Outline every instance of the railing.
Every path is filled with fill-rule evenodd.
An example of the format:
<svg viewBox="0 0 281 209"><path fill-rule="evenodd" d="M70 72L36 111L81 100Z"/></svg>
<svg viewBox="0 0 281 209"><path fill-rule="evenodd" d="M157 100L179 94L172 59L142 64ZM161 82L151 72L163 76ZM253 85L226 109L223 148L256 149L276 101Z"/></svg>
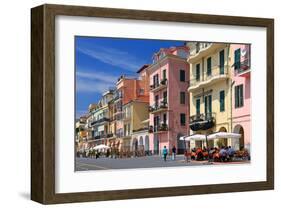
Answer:
<svg viewBox="0 0 281 209"><path fill-rule="evenodd" d="M190 56L194 56L204 49L205 49L211 45L213 43L200 43L199 46L196 46L195 49L191 50L190 52Z"/></svg>
<svg viewBox="0 0 281 209"><path fill-rule="evenodd" d="M205 113L198 114L191 116L190 117L190 128L194 131L202 130L206 130L213 127L215 124L215 113L209 112L211 113Z"/></svg>
<svg viewBox="0 0 281 209"><path fill-rule="evenodd" d="M111 120L109 118L105 117L104 117L100 119L92 122L91 124L92 126L103 122L108 122Z"/></svg>
<svg viewBox="0 0 281 209"><path fill-rule="evenodd" d="M237 62L233 64L235 65L233 65L236 73L241 74L239 73L244 73L246 71L250 69L250 59L246 59L241 62Z"/></svg>
<svg viewBox="0 0 281 209"><path fill-rule="evenodd" d="M162 109L167 109L168 108L168 104L166 100L164 100L160 102L160 106L158 103L153 104L155 105L149 106L149 112L155 112Z"/></svg>
<svg viewBox="0 0 281 209"><path fill-rule="evenodd" d="M94 136L95 141L96 140L106 138L110 138L114 136L114 134L112 133L107 133L109 134L105 134Z"/></svg>
<svg viewBox="0 0 281 209"><path fill-rule="evenodd" d="M152 90L152 91L157 89L158 88L164 87L167 86L168 82L169 81L165 78L166 79L162 79L159 83L155 83L152 85L150 85L150 90Z"/></svg>
<svg viewBox="0 0 281 209"><path fill-rule="evenodd" d="M162 123L161 125L154 126L150 126L149 132L152 133L153 132L157 133L158 132L168 131L168 125L166 123Z"/></svg>
<svg viewBox="0 0 281 209"><path fill-rule="evenodd" d="M204 113L198 114L191 116L190 117L190 123L197 122L197 121L210 120L215 118L215 113L209 112L211 113Z"/></svg>
<svg viewBox="0 0 281 209"><path fill-rule="evenodd" d="M145 127L141 128L134 130L132 131L135 132L145 131L149 130L149 127Z"/></svg>
<svg viewBox="0 0 281 209"><path fill-rule="evenodd" d="M201 82L205 82L210 81L220 76L227 76L228 74L228 66L226 65L222 66L218 65L217 66L213 66L209 74L207 71L200 75L199 80L198 78L194 78L189 81L189 86L191 87L200 84Z"/></svg>
<svg viewBox="0 0 281 209"><path fill-rule="evenodd" d="M114 119L115 120L122 120L124 117L123 111L121 111L114 113L114 117L113 115Z"/></svg>

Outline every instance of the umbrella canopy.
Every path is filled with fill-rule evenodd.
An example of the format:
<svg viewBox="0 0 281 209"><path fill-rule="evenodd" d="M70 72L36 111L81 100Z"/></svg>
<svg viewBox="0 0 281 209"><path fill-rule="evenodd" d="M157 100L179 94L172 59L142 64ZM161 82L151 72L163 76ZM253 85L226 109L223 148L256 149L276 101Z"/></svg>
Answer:
<svg viewBox="0 0 281 209"><path fill-rule="evenodd" d="M184 140L188 141L192 140L199 141L206 140L206 136L204 135L199 134L195 134L193 135L180 137L180 140Z"/></svg>
<svg viewBox="0 0 281 209"><path fill-rule="evenodd" d="M224 132L216 132L218 133L214 133L207 136L208 140L220 138L226 138L239 139L241 136L241 134L234 133Z"/></svg>
<svg viewBox="0 0 281 209"><path fill-rule="evenodd" d="M106 145L102 144L101 144L99 145L98 145L93 148L94 150L105 149L109 149L110 147Z"/></svg>

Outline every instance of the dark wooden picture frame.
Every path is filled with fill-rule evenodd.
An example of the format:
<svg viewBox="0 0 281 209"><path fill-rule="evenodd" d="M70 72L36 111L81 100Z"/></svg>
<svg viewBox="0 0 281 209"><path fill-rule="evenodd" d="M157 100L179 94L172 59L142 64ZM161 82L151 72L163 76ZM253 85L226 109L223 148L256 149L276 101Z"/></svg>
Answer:
<svg viewBox="0 0 281 209"><path fill-rule="evenodd" d="M31 199L38 202L46 204L111 200L124 199L187 195L199 194L264 190L274 189L274 19L226 16L197 14L162 12L89 7L75 6L51 5L43 5L31 9ZM266 28L267 40L267 49L266 53L267 63L267 87L266 91L267 103L267 114L266 163L266 181L258 182L237 183L210 185L189 186L122 190L73 193L56 193L55 190L55 19L56 15L94 17L141 20L160 21L169 21L191 23L198 23L222 25L251 26Z"/></svg>

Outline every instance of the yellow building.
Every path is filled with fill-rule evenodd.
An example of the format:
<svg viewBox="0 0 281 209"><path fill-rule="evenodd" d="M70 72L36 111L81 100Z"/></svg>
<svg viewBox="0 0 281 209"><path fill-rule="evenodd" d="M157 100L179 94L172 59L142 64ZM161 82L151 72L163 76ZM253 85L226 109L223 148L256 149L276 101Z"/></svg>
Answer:
<svg viewBox="0 0 281 209"><path fill-rule="evenodd" d="M232 119L231 83L229 57L229 44L217 43L208 43L190 42L186 44L190 49L190 55L187 61L190 63L190 81L188 91L190 94L190 125L191 134L204 134L204 135L219 131L228 132L232 130L231 117ZM215 139L215 141L209 141L208 145L209 147L230 145L230 141L227 139ZM190 147L199 147L206 146L206 141L191 141Z"/></svg>
<svg viewBox="0 0 281 209"><path fill-rule="evenodd" d="M133 144L136 143L132 138L133 133L143 128L143 121L148 119L149 115L148 108L150 103L146 102L137 100L133 100L123 106L123 122L124 126L123 131L124 129L124 135L122 139L122 147L127 150L134 150L133 148L139 147L138 146L138 144Z"/></svg>
<svg viewBox="0 0 281 209"><path fill-rule="evenodd" d="M110 126L109 109L108 102L112 100L113 96L113 92L114 91L110 90L104 93L96 108L92 110L92 118L91 127L93 131L92 138L93 139L87 142L94 144L92 145L95 146L98 144L106 144L108 140L106 139L110 137Z"/></svg>

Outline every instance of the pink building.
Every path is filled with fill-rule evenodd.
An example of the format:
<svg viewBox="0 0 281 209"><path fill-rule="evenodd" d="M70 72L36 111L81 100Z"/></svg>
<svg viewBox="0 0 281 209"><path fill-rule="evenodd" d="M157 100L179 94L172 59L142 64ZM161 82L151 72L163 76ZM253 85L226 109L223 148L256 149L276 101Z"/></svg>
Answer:
<svg viewBox="0 0 281 209"><path fill-rule="evenodd" d="M236 149L240 149L245 148L249 150L250 149L251 135L251 91L250 86L251 74L250 45L232 44L230 48L230 56L232 60L233 65L232 66L232 77L233 81L232 92L232 124L233 132L242 134L239 140L233 141L232 146Z"/></svg>
<svg viewBox="0 0 281 209"><path fill-rule="evenodd" d="M150 149L153 154L157 154L166 146L170 151L174 145L176 146L178 153L183 153L186 145L178 139L183 135L187 135L189 131L189 94L187 93L189 74L189 65L186 60L189 53L188 48L184 46L174 47L166 49L160 49L160 51L153 56L153 62L146 70L149 75L150 84L149 101L150 106L149 109L149 141Z"/></svg>

